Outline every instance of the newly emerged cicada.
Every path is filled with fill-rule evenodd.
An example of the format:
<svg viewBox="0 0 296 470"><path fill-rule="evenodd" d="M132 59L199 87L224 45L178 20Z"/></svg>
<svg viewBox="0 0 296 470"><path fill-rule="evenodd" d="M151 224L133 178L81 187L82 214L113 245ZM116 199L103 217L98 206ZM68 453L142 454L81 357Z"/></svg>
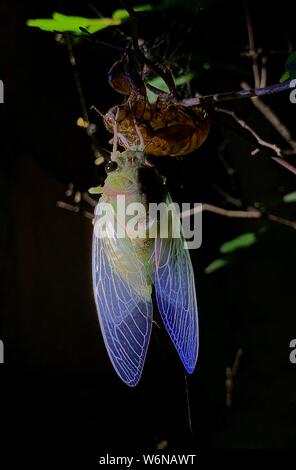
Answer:
<svg viewBox="0 0 296 470"><path fill-rule="evenodd" d="M93 286L99 320L105 344L112 363L119 377L128 385L135 386L140 379L149 343L153 321L152 289L154 285L158 308L165 326L187 371L192 374L196 364L198 352L198 318L194 276L191 260L180 226L176 223L179 216L173 208L166 213L167 232L164 237L159 228L159 219L157 215L151 215L151 203L162 203L166 206L170 206L171 201L163 179L152 166L146 163L143 151L131 149L120 153L113 153L112 159L106 166L107 177L104 186L101 190L102 196L95 210L92 260ZM143 208L134 215L134 208L139 206ZM177 227L178 234L173 227Z"/></svg>

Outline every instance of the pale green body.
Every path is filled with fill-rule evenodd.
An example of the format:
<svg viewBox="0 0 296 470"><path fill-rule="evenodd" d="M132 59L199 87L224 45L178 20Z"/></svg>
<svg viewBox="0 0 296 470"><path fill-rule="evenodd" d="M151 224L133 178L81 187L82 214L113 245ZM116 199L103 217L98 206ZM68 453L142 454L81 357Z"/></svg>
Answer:
<svg viewBox="0 0 296 470"><path fill-rule="evenodd" d="M143 238L136 238L130 237L125 226L126 237L122 239L115 238L108 240L109 244L109 249L108 258L118 276L143 298L150 298L152 290L152 281L154 265L152 260L153 248L153 242L146 236ZM147 203L145 195L141 193L138 181L138 167L144 164L144 156L142 152L134 150L128 150L121 153L117 152L113 160L118 163L118 168L107 176L103 189L103 193L101 201L111 203L118 222L117 199L117 195L124 195L126 204L135 203L141 203L147 210ZM139 267L143 275L143 279L139 279ZM133 216L126 216L127 223ZM142 220L143 226L147 224L147 220Z"/></svg>

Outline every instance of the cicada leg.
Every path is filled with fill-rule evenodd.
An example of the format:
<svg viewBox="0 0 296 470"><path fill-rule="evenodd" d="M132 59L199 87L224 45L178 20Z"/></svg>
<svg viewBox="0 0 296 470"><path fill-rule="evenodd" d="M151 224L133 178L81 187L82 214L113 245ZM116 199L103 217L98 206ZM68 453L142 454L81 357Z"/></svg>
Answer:
<svg viewBox="0 0 296 470"><path fill-rule="evenodd" d="M111 156L111 160L114 160L117 150L118 142L118 124L119 108L117 108L117 112L116 113L114 122L113 127L113 147Z"/></svg>
<svg viewBox="0 0 296 470"><path fill-rule="evenodd" d="M144 139L142 135L141 131L137 123L135 118L133 119L136 133L139 139L139 144L140 142L139 149L139 150L144 151L145 145Z"/></svg>

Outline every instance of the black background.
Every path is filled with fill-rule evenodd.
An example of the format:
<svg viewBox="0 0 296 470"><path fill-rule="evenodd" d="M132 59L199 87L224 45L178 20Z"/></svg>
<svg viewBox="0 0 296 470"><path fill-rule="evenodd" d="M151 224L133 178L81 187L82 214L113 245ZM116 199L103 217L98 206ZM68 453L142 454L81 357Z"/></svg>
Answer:
<svg viewBox="0 0 296 470"><path fill-rule="evenodd" d="M184 370L164 330L154 329L142 379L134 390L120 383L110 364L100 334L91 288L91 247L92 225L88 219L56 208L56 200L64 200L67 182L73 182L76 189L85 190L103 180L103 170L94 167L87 137L75 123L81 112L71 68L65 47L55 42L53 35L25 26L26 18L51 17L53 11L90 17L95 14L86 2L15 2L1 1L1 78L5 85L5 104L1 104L1 276L2 280L1 337L5 345L5 365L0 365L1 399L2 447L12 446L14 456L22 446L22 456L33 456L41 447L49 456L62 449L69 455L99 456L124 449L134 453L141 449L154 451L161 440L168 440L168 451L227 449L295 449L296 391L296 366L289 362L289 343L296 335L295 302L295 232L291 228L262 221L224 218L206 213L203 219L203 245L191 255L196 275L200 320L200 354L196 372L187 379L194 434L189 430ZM221 187L242 201L242 209L259 202L267 211L295 220L295 205L282 204L282 195L293 190L296 177L276 164L267 152L251 157L252 140L231 120L214 115L209 139L201 149L183 159L159 158L153 161L161 173L166 175L173 198L178 201L207 202L233 209L215 188ZM184 41L169 60L184 64L192 53L191 68L199 70L192 89L207 94L238 89L242 80L253 83L250 60L240 57L241 48L248 46L243 2L209 1L193 23L191 1L164 13L154 13L142 19L140 32L150 46L163 34L168 33L168 58L183 37ZM295 45L295 16L289 1L283 1L275 8L264 2L250 2L249 7L253 18L256 43L267 51L281 51L268 57L268 84L279 82L288 54L288 39ZM85 42L75 48L87 105L105 110L121 99L107 84L107 71L118 57L117 53ZM253 231L263 226L269 227L260 242L240 255L236 263L212 274L205 275L204 268L218 256L221 243L247 231ZM250 102L245 100L228 105L268 140L285 145ZM295 135L295 107L284 93L265 99ZM233 408L225 407L225 367L231 366L239 346L244 352L234 388ZM219 147L227 140L225 158L235 171L235 177L230 179L219 157ZM94 4L106 17L120 6L116 1ZM107 148L109 136L98 120L100 142ZM212 65L208 72L199 67L202 61ZM111 32L101 32L101 39L111 40ZM127 23L122 30L129 34Z"/></svg>

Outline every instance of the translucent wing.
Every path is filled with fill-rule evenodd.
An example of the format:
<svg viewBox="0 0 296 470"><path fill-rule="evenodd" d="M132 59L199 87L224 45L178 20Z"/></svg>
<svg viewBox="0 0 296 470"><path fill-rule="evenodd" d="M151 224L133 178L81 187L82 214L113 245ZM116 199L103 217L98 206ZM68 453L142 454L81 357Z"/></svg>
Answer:
<svg viewBox="0 0 296 470"><path fill-rule="evenodd" d="M140 378L142 371L151 333L152 317L151 287L148 282L145 270L144 262L136 252L129 238L118 238L112 234L112 228L110 224L110 232L108 237L98 238L94 231L93 240L92 265L93 277L93 286L99 320L105 344L112 363L120 378L128 385L135 386Z"/></svg>
<svg viewBox="0 0 296 470"><path fill-rule="evenodd" d="M180 238L158 239L155 244L155 268L154 281L158 306L162 319L169 334L186 369L189 373L193 372L197 361L198 351L198 315L196 298L194 274L190 257L188 250L184 248L185 241L181 233ZM172 216L177 217L177 213Z"/></svg>

